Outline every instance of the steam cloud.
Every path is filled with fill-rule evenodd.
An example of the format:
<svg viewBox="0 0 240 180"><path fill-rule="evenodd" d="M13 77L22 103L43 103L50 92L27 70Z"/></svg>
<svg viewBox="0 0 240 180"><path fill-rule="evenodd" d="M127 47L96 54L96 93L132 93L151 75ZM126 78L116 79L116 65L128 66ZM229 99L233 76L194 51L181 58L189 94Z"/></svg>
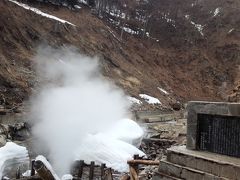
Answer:
<svg viewBox="0 0 240 180"><path fill-rule="evenodd" d="M128 108L128 103L122 91L106 80L101 74L99 66L99 62L97 58L92 58L79 54L75 48L66 48L56 49L49 47L40 47L36 57L38 77L45 80L40 87L40 91L37 95L33 97L32 106L32 114L34 121L33 133L38 140L38 144L48 150L49 158L58 174L62 175L68 172L73 159L73 152L81 143L87 135L101 132L109 128L112 124L126 116Z"/></svg>

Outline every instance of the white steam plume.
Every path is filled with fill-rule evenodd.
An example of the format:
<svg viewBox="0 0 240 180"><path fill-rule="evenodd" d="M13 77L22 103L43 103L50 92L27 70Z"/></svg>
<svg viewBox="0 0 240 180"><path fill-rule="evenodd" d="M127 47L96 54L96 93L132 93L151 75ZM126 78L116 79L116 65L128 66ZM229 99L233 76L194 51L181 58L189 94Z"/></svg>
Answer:
<svg viewBox="0 0 240 180"><path fill-rule="evenodd" d="M45 147L49 153L49 158L53 164L54 169L61 175L67 173L73 160L73 152L81 143L87 134L94 134L100 132L104 132L104 130L109 128L112 124L126 116L128 108L128 103L122 91L112 84L105 80L103 76L101 75L97 58L91 58L80 54L73 48L66 48L56 49L49 47L40 47L35 60L37 63L37 72L41 79L45 79L45 83L40 88L40 92L33 98L32 105L32 116L35 118L34 123L33 132L41 147Z"/></svg>

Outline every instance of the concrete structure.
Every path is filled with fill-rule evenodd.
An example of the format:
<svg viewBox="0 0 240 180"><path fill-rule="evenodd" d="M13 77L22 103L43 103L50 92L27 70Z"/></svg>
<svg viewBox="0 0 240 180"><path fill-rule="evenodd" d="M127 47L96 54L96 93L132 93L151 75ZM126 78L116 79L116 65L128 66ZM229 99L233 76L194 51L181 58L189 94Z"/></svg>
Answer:
<svg viewBox="0 0 240 180"><path fill-rule="evenodd" d="M176 146L168 149L167 156L160 161L159 171L153 180L161 180L159 179L172 180L186 179L189 180L229 180L227 179L236 180L240 180L240 158L232 157L204 151L198 151L197 140L198 142L198 132L199 128L198 125L199 121L198 118L198 114L216 115L227 116L228 118L232 116L236 117L240 116L240 104L236 103L229 103L197 102L190 102L187 107L188 111L187 130L187 146ZM237 136L240 137L240 128L238 133L237 131Z"/></svg>
<svg viewBox="0 0 240 180"><path fill-rule="evenodd" d="M157 175L152 180L159 180L164 179L168 180L175 179L200 180L236 180L240 179L240 159L232 157L206 152L191 150L186 149L186 146L177 146L170 148L167 152L167 157L160 161L159 171Z"/></svg>
<svg viewBox="0 0 240 180"><path fill-rule="evenodd" d="M233 103L213 102L206 102L196 101L192 101L188 103L187 109L188 113L187 124L187 148L192 150L197 149L197 122L198 122L197 118L197 114L205 114L220 115L239 116L240 116L240 103Z"/></svg>

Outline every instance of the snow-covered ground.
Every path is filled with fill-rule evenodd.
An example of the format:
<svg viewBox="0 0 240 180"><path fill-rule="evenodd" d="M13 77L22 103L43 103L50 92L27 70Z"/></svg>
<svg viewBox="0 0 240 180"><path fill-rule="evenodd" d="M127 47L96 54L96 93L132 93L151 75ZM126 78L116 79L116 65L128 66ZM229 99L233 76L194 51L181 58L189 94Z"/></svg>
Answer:
<svg viewBox="0 0 240 180"><path fill-rule="evenodd" d="M18 5L19 6L23 7L25 9L35 12L35 13L44 17L46 17L50 19L52 19L58 21L62 23L66 23L71 25L73 26L77 26L68 21L64 20L52 15L45 13L40 10L36 8L31 7L26 4L18 2L14 0L9 0L9 1L14 3Z"/></svg>
<svg viewBox="0 0 240 180"><path fill-rule="evenodd" d="M148 103L151 104L163 104L159 101L160 100L156 98L145 94L140 94L138 95Z"/></svg>

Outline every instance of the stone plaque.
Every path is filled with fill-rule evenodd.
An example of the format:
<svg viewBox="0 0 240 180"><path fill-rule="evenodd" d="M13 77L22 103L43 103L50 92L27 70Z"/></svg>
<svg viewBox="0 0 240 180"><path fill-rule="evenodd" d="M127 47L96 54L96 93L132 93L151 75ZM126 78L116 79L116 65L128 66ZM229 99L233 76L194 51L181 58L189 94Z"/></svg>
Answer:
<svg viewBox="0 0 240 180"><path fill-rule="evenodd" d="M198 117L197 138L197 149L212 152L236 157L240 157L240 117L238 116L233 116L202 114L198 114L197 117Z"/></svg>

